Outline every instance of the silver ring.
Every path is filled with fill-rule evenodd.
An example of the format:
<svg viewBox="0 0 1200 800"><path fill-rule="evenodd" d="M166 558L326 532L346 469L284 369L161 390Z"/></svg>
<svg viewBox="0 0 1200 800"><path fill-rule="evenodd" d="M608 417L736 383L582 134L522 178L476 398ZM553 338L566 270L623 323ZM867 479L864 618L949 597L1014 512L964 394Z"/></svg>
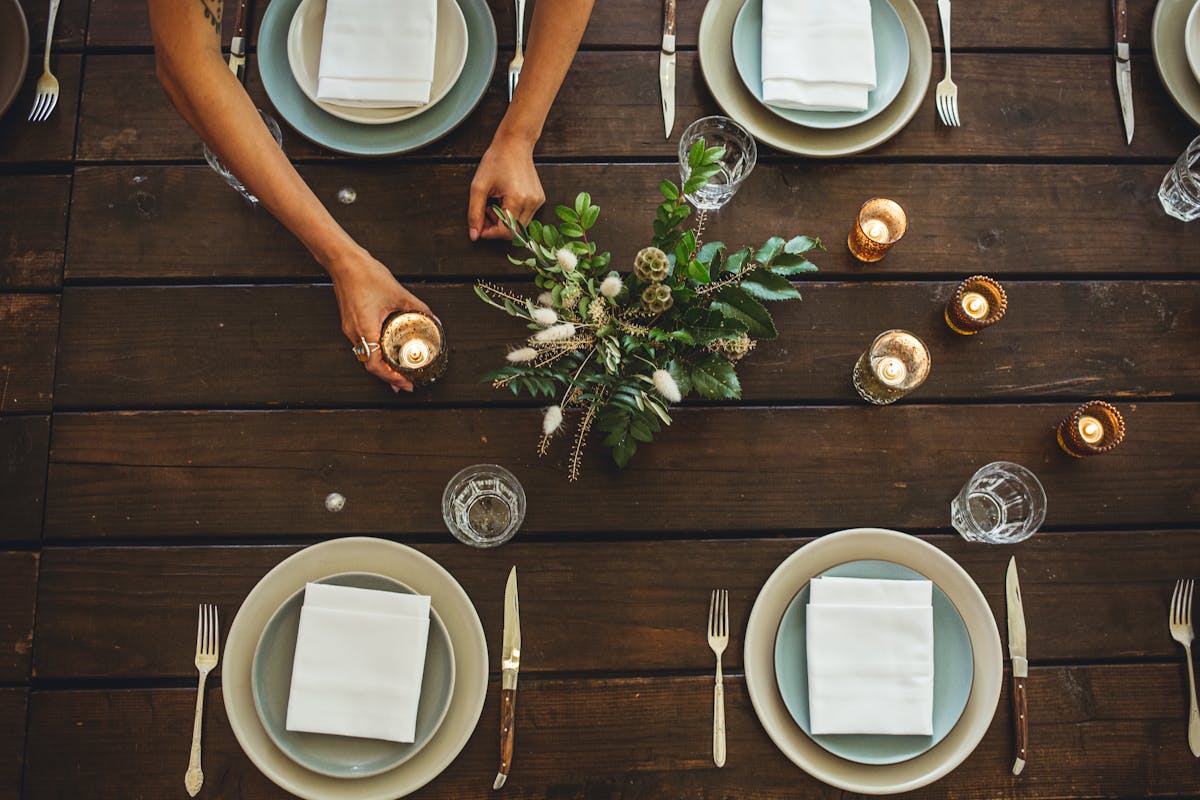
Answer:
<svg viewBox="0 0 1200 800"><path fill-rule="evenodd" d="M360 337L360 343L352 347L352 351L356 357L358 361L366 363L374 351L379 350L380 346L378 342L368 342L364 337Z"/></svg>

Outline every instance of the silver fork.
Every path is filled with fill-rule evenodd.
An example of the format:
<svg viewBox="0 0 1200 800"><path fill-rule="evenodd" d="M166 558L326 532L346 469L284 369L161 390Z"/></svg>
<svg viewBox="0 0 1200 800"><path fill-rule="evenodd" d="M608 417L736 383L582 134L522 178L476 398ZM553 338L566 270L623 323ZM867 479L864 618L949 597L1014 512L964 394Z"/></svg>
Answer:
<svg viewBox="0 0 1200 800"><path fill-rule="evenodd" d="M199 792L203 782L203 774L201 766L201 736L205 685L208 674L217 665L219 656L219 626L217 610L214 605L200 605L199 612L195 665L199 673L198 691L189 764L185 777L185 786L189 795L193 797Z"/></svg>
<svg viewBox="0 0 1200 800"><path fill-rule="evenodd" d="M59 82L50 69L50 59L52 39L60 0L50 0L43 63L43 72L39 78L36 87L36 93L28 121L35 122L42 122L49 118L57 103L59 94Z"/></svg>
<svg viewBox="0 0 1200 800"><path fill-rule="evenodd" d="M1176 584L1171 601L1170 616L1170 632L1173 639L1182 645L1185 650L1185 657L1189 682L1190 702L1188 729L1188 743L1193 755L1200 757L1200 713L1198 709L1191 650L1194 634L1191 617L1194 583L1193 579L1180 579Z"/></svg>
<svg viewBox="0 0 1200 800"><path fill-rule="evenodd" d="M525 0L515 0L516 16L516 44L514 56L508 67L508 98L511 103L523 65L523 24L525 12Z"/></svg>
<svg viewBox="0 0 1200 800"><path fill-rule="evenodd" d="M945 78L936 85L936 103L938 115L943 123L948 126L960 126L957 96L957 88L951 77L951 51L950 40L951 0L938 0L938 6L941 23L945 55Z"/></svg>
<svg viewBox="0 0 1200 800"><path fill-rule="evenodd" d="M714 692L713 756L717 767L724 767L726 759L726 748L723 679L721 657L728 644L729 633L728 614L728 590L714 590L711 595L707 637L709 645L716 657L716 672Z"/></svg>

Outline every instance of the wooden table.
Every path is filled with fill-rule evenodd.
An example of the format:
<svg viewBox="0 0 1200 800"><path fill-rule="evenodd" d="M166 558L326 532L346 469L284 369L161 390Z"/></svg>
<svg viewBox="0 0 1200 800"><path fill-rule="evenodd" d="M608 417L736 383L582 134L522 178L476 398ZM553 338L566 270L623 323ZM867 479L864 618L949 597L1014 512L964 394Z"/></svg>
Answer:
<svg viewBox="0 0 1200 800"><path fill-rule="evenodd" d="M202 164L199 143L158 89L142 0L63 0L55 62L64 93L48 124L24 123L37 69L0 127L0 754L0 797L117 799L181 797L194 697L192 655L196 603L217 602L226 625L258 578L301 545L360 533L409 542L449 567L476 602L491 644L500 644L502 583L511 563L520 564L525 647L516 760L507 796L569 798L838 797L778 753L753 715L741 675L741 638L755 594L776 564L812 536L869 524L919 533L970 571L1003 625L1003 565L1018 554L1030 633L1031 760L1023 776L1011 778L1012 733L1006 695L980 748L956 771L919 794L931 798L1200 796L1200 762L1186 751L1184 664L1166 628L1168 595L1177 576L1200 574L1200 230L1163 217L1154 198L1163 171L1197 131L1162 90L1149 53L1151 2L1130 3L1137 138L1125 146L1114 92L1108 3L956 3L954 29L964 128L939 126L931 92L911 125L891 142L863 156L821 163L763 149L755 176L710 227L710 239L755 243L772 233L813 232L832 246L802 287L805 301L778 308L782 335L745 362L741 403L685 407L673 427L618 474L595 446L578 485L565 482L562 451L537 459L538 406L478 382L522 329L472 296L477 275L531 287L494 246L469 244L464 231L467 181L505 107L502 71L474 116L448 138L410 157L365 161L335 157L285 128L285 148L337 218L441 314L454 344L449 375L431 391L396 398L351 358L324 275L280 225L247 207ZM652 0L601 0L537 153L551 204L586 188L604 209L596 234L623 268L647 238L657 182L675 173L674 141L663 141L655 77L660 5ZM977 466L1002 457L1033 467L1049 491L1045 531L1012 549L966 544L948 526L948 499ZM462 466L487 460L512 467L528 490L529 514L518 541L492 553L468 550L444 533L437 502L446 480ZM904 403L885 409L864 407L849 385L850 365L876 332L896 325L918 332L933 349L933 377ZM207 706L204 797L282 797L237 748L215 687ZM1112 454L1079 463L1058 452L1051 429L1079 400L1114 399L1127 416L1129 440ZM710 760L711 656L702 635L709 588L731 589L732 643L726 655L729 766L716 770ZM859 204L870 195L896 196L910 212L910 234L880 266L859 267L840 244ZM456 763L414 798L488 798L497 760L496 677L476 733ZM939 315L956 280L980 271L1004 280L1012 309L1000 326L970 340L949 334ZM680 3L679 125L716 110L699 73L695 44L702 3ZM942 72L935 3L920 2L935 42L934 81ZM501 43L513 41L510 4L494 2ZM22 0L40 41L45 2ZM340 515L322 505L332 490L349 498ZM251 56L250 92L266 103ZM352 206L334 200L347 185L358 192Z"/></svg>

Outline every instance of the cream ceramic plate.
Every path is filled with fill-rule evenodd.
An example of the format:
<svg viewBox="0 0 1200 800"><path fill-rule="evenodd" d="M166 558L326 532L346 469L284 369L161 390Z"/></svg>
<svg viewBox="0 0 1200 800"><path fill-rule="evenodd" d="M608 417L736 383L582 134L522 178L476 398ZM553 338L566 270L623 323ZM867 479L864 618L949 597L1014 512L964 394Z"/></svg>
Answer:
<svg viewBox="0 0 1200 800"><path fill-rule="evenodd" d="M1152 47L1156 68L1171 97L1184 113L1196 123L1200 125L1200 83L1189 68L1185 45L1185 31L1195 0L1159 0L1152 22Z"/></svg>
<svg viewBox="0 0 1200 800"><path fill-rule="evenodd" d="M411 548L382 539L346 537L311 546L287 558L268 573L246 597L229 631L222 656L221 673L225 710L236 739L253 763L281 788L307 800L390 800L409 794L439 775L458 755L475 730L485 700L488 678L488 658L483 629L472 602L457 581L435 561ZM381 774L349 781L310 772L287 757L272 743L257 716L251 685L251 668L257 641L274 611L305 584L333 573L374 572L404 583L418 593L430 595L448 633L453 650L456 677L447 715L430 742L407 762Z"/></svg>
<svg viewBox="0 0 1200 800"><path fill-rule="evenodd" d="M1185 27L1184 38L1186 57L1194 78L1200 83L1200 0L1192 5Z"/></svg>
<svg viewBox="0 0 1200 800"><path fill-rule="evenodd" d="M435 106L453 87L461 74L466 61L468 38L466 21L456 0L438 0L434 74L429 104L410 108L362 108L317 101L318 79L326 0L302 0L294 15L288 32L287 51L290 68L300 89L314 104L335 117L362 124L382 125L412 118Z"/></svg>
<svg viewBox="0 0 1200 800"><path fill-rule="evenodd" d="M907 534L882 529L864 528L831 533L797 550L776 569L761 590L751 612L744 644L744 663L747 686L754 709L770 738L790 760L818 779L846 791L870 794L887 794L912 791L941 778L965 760L986 733L999 700L1003 669L1000 636L985 597L964 570L937 548ZM786 708L775 677L774 648L777 629L785 611L798 589L816 576L837 565L860 560L884 560L905 566L922 574L939 586L960 613L969 635L974 662L970 695L960 720L942 741L917 757L899 763L883 765L855 764L828 752L803 733Z"/></svg>
<svg viewBox="0 0 1200 800"><path fill-rule="evenodd" d="M758 102L739 77L731 47L734 24L744 0L709 0L702 17L699 36L699 54L703 75L710 91L725 113L743 126L764 143L790 153L819 157L836 157L869 150L894 136L909 122L920 106L929 88L932 61L930 40L924 19L913 0L895 0L893 6L903 23L909 44L909 62L908 73L896 99L882 112L868 121L846 128L823 130L804 127L780 118Z"/></svg>

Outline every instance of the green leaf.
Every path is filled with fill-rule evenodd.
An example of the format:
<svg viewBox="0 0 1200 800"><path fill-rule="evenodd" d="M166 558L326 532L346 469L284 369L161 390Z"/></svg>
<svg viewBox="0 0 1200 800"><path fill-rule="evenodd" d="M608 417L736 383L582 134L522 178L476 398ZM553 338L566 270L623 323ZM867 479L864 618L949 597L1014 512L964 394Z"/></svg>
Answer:
<svg viewBox="0 0 1200 800"><path fill-rule="evenodd" d="M784 250L785 240L781 237L776 236L768 239L758 251L755 256L755 260L764 265L767 265Z"/></svg>
<svg viewBox="0 0 1200 800"><path fill-rule="evenodd" d="M670 201L674 201L678 199L679 195L679 189L671 180L663 180L659 186L659 190L663 197Z"/></svg>
<svg viewBox="0 0 1200 800"><path fill-rule="evenodd" d="M793 238L787 242L784 248L784 252L790 254L799 254L806 253L815 249L824 249L819 238L810 237L805 235L801 235Z"/></svg>
<svg viewBox="0 0 1200 800"><path fill-rule="evenodd" d="M723 146L716 146L705 149L703 157L703 163L708 164L713 164L719 162L726 152L726 148Z"/></svg>
<svg viewBox="0 0 1200 800"><path fill-rule="evenodd" d="M676 383L682 396L686 398L692 391L692 384L690 366L682 361L676 360L672 360L667 364L666 368ZM675 333L682 333L678 331Z"/></svg>
<svg viewBox="0 0 1200 800"><path fill-rule="evenodd" d="M806 272L817 272L819 267L801 256L789 256L785 255L775 259L770 268L770 272L783 276L789 276ZM794 262L790 259L796 259Z"/></svg>
<svg viewBox="0 0 1200 800"><path fill-rule="evenodd" d="M714 258L725 250L725 244L719 242L709 242L703 245L697 253L697 259L705 264L709 264Z"/></svg>
<svg viewBox="0 0 1200 800"><path fill-rule="evenodd" d="M726 258L724 264L724 271L735 274L741 272L745 265L746 260L750 257L750 248L743 248Z"/></svg>
<svg viewBox="0 0 1200 800"><path fill-rule="evenodd" d="M784 277L762 268L757 268L752 271L741 281L740 285L743 291L761 300L770 301L778 301L801 298L799 291Z"/></svg>
<svg viewBox="0 0 1200 800"><path fill-rule="evenodd" d="M687 274L694 281L701 284L707 284L711 283L711 277L707 266L697 260L693 260L688 263Z"/></svg>
<svg viewBox="0 0 1200 800"><path fill-rule="evenodd" d="M590 229L596 222L601 209L597 206L589 206L581 216L581 226L586 230Z"/></svg>
<svg viewBox="0 0 1200 800"><path fill-rule="evenodd" d="M705 146L703 138L699 138L691 147L688 156L688 165L693 170L697 169L703 162L705 150Z"/></svg>
<svg viewBox="0 0 1200 800"><path fill-rule="evenodd" d="M733 364L726 359L715 354L710 354L692 366L690 375L692 384L700 396L707 399L736 399L741 397L740 383Z"/></svg>
<svg viewBox="0 0 1200 800"><path fill-rule="evenodd" d="M577 222L580 216L573 210L565 206L560 205L555 208L556 215L564 222Z"/></svg>
<svg viewBox="0 0 1200 800"><path fill-rule="evenodd" d="M579 238L583 236L583 229L579 224L572 222L563 222L558 228L559 233L563 236Z"/></svg>
<svg viewBox="0 0 1200 800"><path fill-rule="evenodd" d="M777 332L772 317L764 306L740 288L730 286L718 291L710 307L718 311L728 319L739 322L744 325L749 335L755 338L776 338Z"/></svg>
<svg viewBox="0 0 1200 800"><path fill-rule="evenodd" d="M696 340L688 330L677 330L669 333L669 338L687 345L695 345Z"/></svg>
<svg viewBox="0 0 1200 800"><path fill-rule="evenodd" d="M575 211L578 217L582 217L587 208L591 205L591 199L589 194L585 192L580 192L575 199Z"/></svg>
<svg viewBox="0 0 1200 800"><path fill-rule="evenodd" d="M707 345L719 339L729 338L738 334L747 332L747 325L739 320L725 315L720 310L693 306L685 311L682 317L682 321L686 328L701 345Z"/></svg>

